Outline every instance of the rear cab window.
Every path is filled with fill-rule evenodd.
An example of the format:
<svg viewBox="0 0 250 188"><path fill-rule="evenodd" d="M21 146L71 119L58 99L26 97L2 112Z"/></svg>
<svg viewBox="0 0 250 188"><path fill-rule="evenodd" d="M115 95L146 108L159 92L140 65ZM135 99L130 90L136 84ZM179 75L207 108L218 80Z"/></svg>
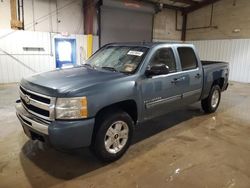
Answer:
<svg viewBox="0 0 250 188"><path fill-rule="evenodd" d="M182 71L194 69L198 67L197 59L193 49L190 47L179 47L177 48L179 56L182 69Z"/></svg>

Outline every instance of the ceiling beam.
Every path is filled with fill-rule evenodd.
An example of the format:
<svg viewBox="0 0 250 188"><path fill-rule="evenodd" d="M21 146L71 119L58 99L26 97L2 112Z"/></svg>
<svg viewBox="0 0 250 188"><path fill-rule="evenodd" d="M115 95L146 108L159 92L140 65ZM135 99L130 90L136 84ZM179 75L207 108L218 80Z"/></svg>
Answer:
<svg viewBox="0 0 250 188"><path fill-rule="evenodd" d="M198 2L191 0L171 0L169 1L175 2L182 3L190 5L197 5L198 3Z"/></svg>
<svg viewBox="0 0 250 188"><path fill-rule="evenodd" d="M183 8L181 7L171 5L165 4L163 4L163 8L175 10L183 11Z"/></svg>
<svg viewBox="0 0 250 188"><path fill-rule="evenodd" d="M203 1L202 1L196 5L191 6L187 8L184 8L186 9L182 12L185 14L188 14L189 13L197 10L204 7L217 2L221 0L205 0Z"/></svg>
<svg viewBox="0 0 250 188"><path fill-rule="evenodd" d="M176 6L162 3L151 1L153 0L137 0L139 1L149 3L154 5L158 7L159 9L160 7L160 3L162 6L162 8L170 9L174 10L183 11L183 8L181 7Z"/></svg>

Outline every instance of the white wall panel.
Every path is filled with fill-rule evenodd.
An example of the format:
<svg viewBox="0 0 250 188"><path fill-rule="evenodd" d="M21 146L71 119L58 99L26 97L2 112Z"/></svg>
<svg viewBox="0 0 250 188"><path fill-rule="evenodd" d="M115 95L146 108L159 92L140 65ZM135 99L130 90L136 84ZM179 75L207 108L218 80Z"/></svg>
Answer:
<svg viewBox="0 0 250 188"><path fill-rule="evenodd" d="M21 78L35 73L52 70L55 69L54 40L55 37L63 37L57 34L46 32L20 31L6 30L0 30L0 83L4 83L19 82ZM86 43L86 36L82 35L71 35L68 37L76 39L76 54L77 64L86 59L87 44ZM24 51L23 47L39 47L44 48L44 51Z"/></svg>
<svg viewBox="0 0 250 188"><path fill-rule="evenodd" d="M189 43L193 43L196 47L202 60L211 60L218 61L216 60L229 62L230 70L230 75L229 79L233 81L236 81L250 83L250 39L231 39L229 40L210 40L192 41L188 41Z"/></svg>
<svg viewBox="0 0 250 188"><path fill-rule="evenodd" d="M53 32L57 33L58 32L67 32L71 34L77 33L78 34L83 34L83 11L82 0L24 0L24 20L25 30L36 31ZM0 29L11 29L10 20L11 20L10 1L8 0L0 0Z"/></svg>
<svg viewBox="0 0 250 188"><path fill-rule="evenodd" d="M22 31L4 30L0 30L0 73L0 83L4 83L17 82L23 77L38 72L45 70L49 70L50 64L53 64L53 56L50 55L50 38L48 37L49 33L37 32ZM44 48L44 51L40 52L29 51L25 51L22 47L40 47ZM7 37L6 34L10 34Z"/></svg>

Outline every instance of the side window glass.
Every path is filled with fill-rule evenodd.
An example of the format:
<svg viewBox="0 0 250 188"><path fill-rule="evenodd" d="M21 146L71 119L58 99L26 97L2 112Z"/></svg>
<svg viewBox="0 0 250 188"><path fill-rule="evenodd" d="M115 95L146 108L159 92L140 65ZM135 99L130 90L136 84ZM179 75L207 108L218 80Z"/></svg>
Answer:
<svg viewBox="0 0 250 188"><path fill-rule="evenodd" d="M192 48L188 47L178 47L178 51L179 55L182 68L182 70L186 70L195 69L197 66L197 61L196 56Z"/></svg>
<svg viewBox="0 0 250 188"><path fill-rule="evenodd" d="M169 67L169 71L170 73L172 72L176 72L176 64L174 54L171 48L163 48L158 50L157 50L153 56L150 63L151 66L157 64L164 64Z"/></svg>

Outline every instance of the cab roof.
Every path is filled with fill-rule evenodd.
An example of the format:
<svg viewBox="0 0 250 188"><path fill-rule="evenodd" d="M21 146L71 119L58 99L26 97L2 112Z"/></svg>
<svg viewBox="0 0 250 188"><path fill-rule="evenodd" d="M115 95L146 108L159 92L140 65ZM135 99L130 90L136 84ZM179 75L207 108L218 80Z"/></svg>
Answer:
<svg viewBox="0 0 250 188"><path fill-rule="evenodd" d="M103 46L137 46L150 48L154 47L158 45L165 44L183 44L187 45L187 43L179 42L128 42L122 43L124 42L120 42L116 43L110 43Z"/></svg>

